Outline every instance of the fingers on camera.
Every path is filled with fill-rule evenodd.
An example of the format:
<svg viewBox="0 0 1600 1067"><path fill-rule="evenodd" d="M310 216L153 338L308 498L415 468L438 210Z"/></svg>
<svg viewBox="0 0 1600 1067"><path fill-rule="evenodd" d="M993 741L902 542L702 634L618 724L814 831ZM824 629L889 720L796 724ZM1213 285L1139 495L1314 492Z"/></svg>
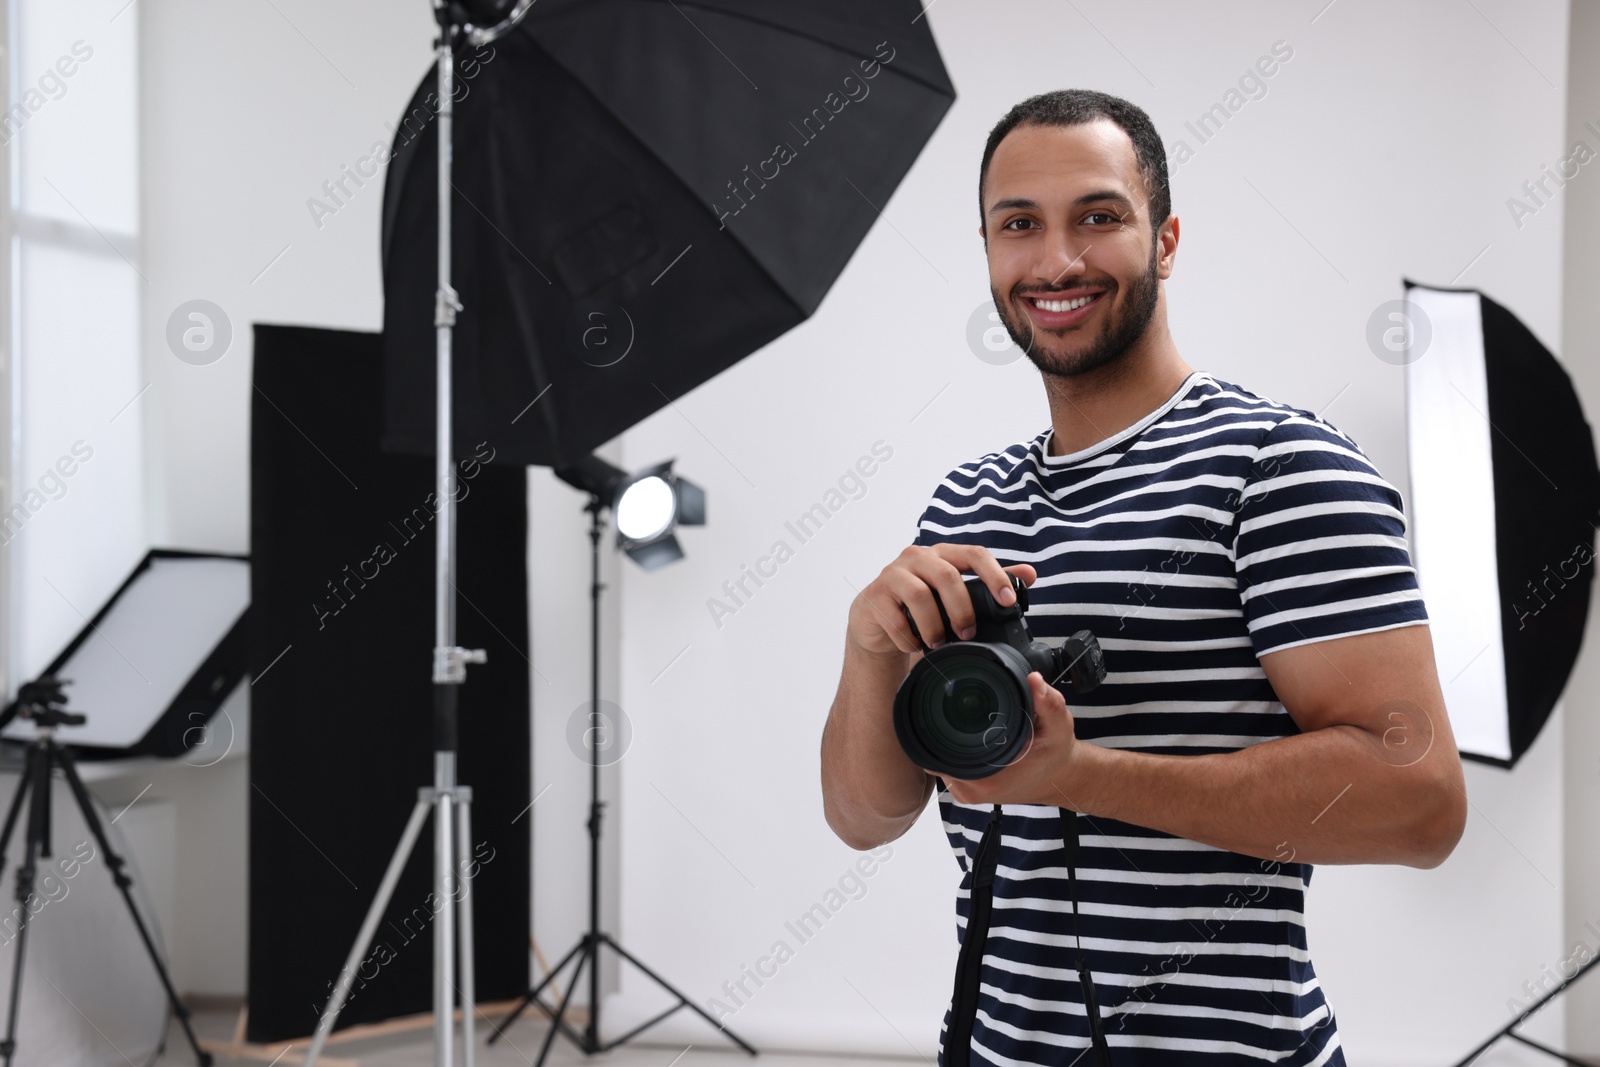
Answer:
<svg viewBox="0 0 1600 1067"><path fill-rule="evenodd" d="M1024 585L1031 586L1037 578L1037 569L1027 564L1017 564L1004 568L1006 572L1022 578Z"/></svg>
<svg viewBox="0 0 1600 1067"><path fill-rule="evenodd" d="M999 604L1007 606L1013 603L1015 597L1010 576L987 548L975 546L960 546L959 560L963 569L969 570L981 578Z"/></svg>
<svg viewBox="0 0 1600 1067"><path fill-rule="evenodd" d="M969 637L975 622L975 615L962 573L946 562L931 579L933 590L942 604L954 632L942 635L945 641ZM934 604L933 609L937 618L938 606Z"/></svg>
<svg viewBox="0 0 1600 1067"><path fill-rule="evenodd" d="M902 651L915 652L925 647L934 647L944 640L943 629L933 595L924 579L909 571L893 569L885 575L885 582L893 605L894 617L901 625L888 627L895 642ZM907 611L915 625L916 634L903 624ZM918 643L918 635L923 639Z"/></svg>

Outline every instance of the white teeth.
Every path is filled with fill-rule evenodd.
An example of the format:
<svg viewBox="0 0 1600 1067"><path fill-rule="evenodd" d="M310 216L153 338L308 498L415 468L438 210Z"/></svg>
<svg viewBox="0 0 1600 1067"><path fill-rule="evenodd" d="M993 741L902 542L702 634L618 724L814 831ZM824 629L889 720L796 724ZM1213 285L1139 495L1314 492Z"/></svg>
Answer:
<svg viewBox="0 0 1600 1067"><path fill-rule="evenodd" d="M1097 294L1068 301L1034 300L1035 303L1040 309L1058 313L1077 309L1091 302Z"/></svg>

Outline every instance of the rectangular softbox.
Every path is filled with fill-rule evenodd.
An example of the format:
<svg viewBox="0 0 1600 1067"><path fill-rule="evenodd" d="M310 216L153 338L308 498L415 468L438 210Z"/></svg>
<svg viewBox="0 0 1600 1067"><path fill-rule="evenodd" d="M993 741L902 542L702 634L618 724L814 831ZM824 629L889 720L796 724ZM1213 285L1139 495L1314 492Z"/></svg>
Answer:
<svg viewBox="0 0 1600 1067"><path fill-rule="evenodd" d="M250 564L244 557L153 549L41 674L68 680L65 710L86 715L85 725L60 727L57 736L83 760L139 756L177 757L204 741L209 719L240 682L246 671L246 620L250 591ZM12 719L2 734L7 740L32 741L38 734L30 720Z"/></svg>

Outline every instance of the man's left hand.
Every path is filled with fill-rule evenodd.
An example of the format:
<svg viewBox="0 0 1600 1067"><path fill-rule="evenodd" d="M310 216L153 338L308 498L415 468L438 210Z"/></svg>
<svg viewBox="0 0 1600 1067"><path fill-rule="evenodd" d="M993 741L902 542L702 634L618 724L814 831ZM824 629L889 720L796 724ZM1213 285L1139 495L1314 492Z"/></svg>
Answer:
<svg viewBox="0 0 1600 1067"><path fill-rule="evenodd" d="M1081 754L1072 716L1061 692L1048 684L1039 672L1031 672L1027 679L1032 695L1034 714L1031 740L1023 755L993 775L977 780L960 780L927 772L943 781L955 801L966 804L1035 804L1070 807L1071 769L1075 757Z"/></svg>

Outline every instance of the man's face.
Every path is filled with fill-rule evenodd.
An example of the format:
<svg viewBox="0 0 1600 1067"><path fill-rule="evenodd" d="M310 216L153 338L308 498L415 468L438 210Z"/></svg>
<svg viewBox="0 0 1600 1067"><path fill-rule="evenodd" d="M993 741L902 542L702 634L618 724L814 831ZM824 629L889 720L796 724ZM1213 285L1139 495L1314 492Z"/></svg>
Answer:
<svg viewBox="0 0 1600 1067"><path fill-rule="evenodd" d="M1011 338L1043 373L1066 377L1078 376L1117 361L1144 333L1159 303L1159 280L1169 275L1177 234L1176 217L1163 224L1161 242L1151 233L1146 193L1130 138L1113 122L1104 120L1068 127L1022 125L1005 136L993 154L983 190L985 242L993 301Z"/></svg>

